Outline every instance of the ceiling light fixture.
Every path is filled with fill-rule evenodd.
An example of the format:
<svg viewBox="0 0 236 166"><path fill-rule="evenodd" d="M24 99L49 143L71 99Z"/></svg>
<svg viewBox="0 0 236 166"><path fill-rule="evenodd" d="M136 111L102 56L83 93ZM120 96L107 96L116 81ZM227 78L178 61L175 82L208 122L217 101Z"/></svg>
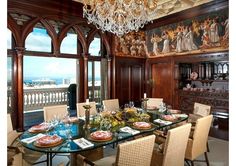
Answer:
<svg viewBox="0 0 236 166"><path fill-rule="evenodd" d="M117 35L117 36L121 36L132 31L138 31L139 29L144 27L144 25L151 21L151 17L157 10L157 0L83 0L84 4L83 9L83 16L88 19L88 23L92 23L99 29L103 31L107 31Z"/></svg>

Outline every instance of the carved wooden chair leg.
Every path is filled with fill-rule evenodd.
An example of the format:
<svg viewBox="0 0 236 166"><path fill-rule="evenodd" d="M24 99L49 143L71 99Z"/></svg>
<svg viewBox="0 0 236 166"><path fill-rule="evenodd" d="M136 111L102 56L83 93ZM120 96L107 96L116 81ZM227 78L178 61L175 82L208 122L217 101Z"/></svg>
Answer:
<svg viewBox="0 0 236 166"><path fill-rule="evenodd" d="M208 166L209 166L209 162L207 154L207 152L204 152L205 157L207 165Z"/></svg>

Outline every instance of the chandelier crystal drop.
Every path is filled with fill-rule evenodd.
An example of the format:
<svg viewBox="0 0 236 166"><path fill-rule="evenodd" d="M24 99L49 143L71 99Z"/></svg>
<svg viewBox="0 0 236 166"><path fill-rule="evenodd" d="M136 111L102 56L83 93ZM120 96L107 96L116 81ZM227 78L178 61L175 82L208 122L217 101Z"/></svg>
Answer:
<svg viewBox="0 0 236 166"><path fill-rule="evenodd" d="M83 17L87 18L89 24L92 23L99 29L101 29L103 32L106 31L116 34L117 36L121 36L131 31L135 31L137 32L139 28L143 28L145 24L151 21L150 17L157 9L157 0L102 0L83 0L84 2L83 13Z"/></svg>

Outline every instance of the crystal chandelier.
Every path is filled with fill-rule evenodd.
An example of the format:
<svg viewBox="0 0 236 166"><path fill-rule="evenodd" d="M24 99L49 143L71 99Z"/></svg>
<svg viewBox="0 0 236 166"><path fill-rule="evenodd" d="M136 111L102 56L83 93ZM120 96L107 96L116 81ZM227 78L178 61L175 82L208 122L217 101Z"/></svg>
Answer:
<svg viewBox="0 0 236 166"><path fill-rule="evenodd" d="M141 28L151 20L150 16L157 11L157 0L83 0L84 4L83 11L83 16L88 19L88 23L92 23L99 29L103 31L108 31L117 35L117 36L121 36L131 31L135 31L137 32L139 28Z"/></svg>

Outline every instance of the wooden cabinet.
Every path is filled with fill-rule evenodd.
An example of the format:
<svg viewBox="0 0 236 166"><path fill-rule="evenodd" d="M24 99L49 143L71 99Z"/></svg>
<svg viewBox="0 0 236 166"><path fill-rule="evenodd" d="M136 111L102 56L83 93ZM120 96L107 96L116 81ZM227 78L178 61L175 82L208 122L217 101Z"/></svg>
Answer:
<svg viewBox="0 0 236 166"><path fill-rule="evenodd" d="M194 102L198 102L204 104L211 105L212 112L228 112L229 106L229 93L228 89L229 85L229 67L228 56L227 51L223 53L219 53L213 56L206 54L204 58L200 58L201 56L199 54L199 60L195 60L190 58L188 62L184 61L184 62L178 61L178 73L179 75L176 81L178 85L178 89L176 89L178 95L178 99L179 109L180 109L189 113L192 113ZM193 78L191 73L197 72L197 77Z"/></svg>
<svg viewBox="0 0 236 166"><path fill-rule="evenodd" d="M229 96L228 91L212 92L206 91L200 92L202 91L189 91L179 90L179 105L180 109L188 113L192 113L193 109L194 102L198 102L204 104L210 105L211 107L211 111L214 112L228 112L229 106Z"/></svg>

